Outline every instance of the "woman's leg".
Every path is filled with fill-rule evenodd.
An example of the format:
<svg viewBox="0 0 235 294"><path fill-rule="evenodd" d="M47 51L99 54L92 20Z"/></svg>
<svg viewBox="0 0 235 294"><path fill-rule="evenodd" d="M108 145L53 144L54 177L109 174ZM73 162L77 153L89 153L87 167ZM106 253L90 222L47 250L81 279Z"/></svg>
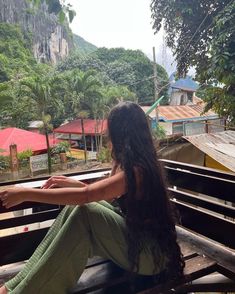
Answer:
<svg viewBox="0 0 235 294"><path fill-rule="evenodd" d="M23 270L14 278L5 284L9 292L14 294L25 293L58 293L64 294L71 286L75 284L77 280L77 276L81 274L86 264L88 255L90 250L89 232L81 220L83 218L81 209L79 207L67 206L62 211L53 224L49 231L28 262ZM64 272L62 276L57 275L58 281L48 285L48 291L44 292L41 290L47 282L52 277L58 272L61 272L62 267ZM78 254L78 260L72 257Z"/></svg>
<svg viewBox="0 0 235 294"><path fill-rule="evenodd" d="M60 294L68 292L69 289L75 285L77 280L82 273L87 261L88 256L99 255L106 257L110 259L123 268L128 269L130 268L127 256L126 231L125 221L122 216L113 211L111 207L107 207L104 203L91 203L80 207L66 207L53 225L45 239L35 252L24 270L16 276L15 280L9 281L6 285L10 293L16 294L41 293ZM151 254L142 253L140 260L140 274L152 274L154 266ZM159 270L161 267L161 260L159 260Z"/></svg>

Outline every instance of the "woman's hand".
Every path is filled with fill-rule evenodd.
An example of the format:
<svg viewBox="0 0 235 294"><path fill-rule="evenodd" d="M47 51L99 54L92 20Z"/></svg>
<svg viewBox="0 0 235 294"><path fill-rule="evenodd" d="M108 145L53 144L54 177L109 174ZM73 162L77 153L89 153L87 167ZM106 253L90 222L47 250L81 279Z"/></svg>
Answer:
<svg viewBox="0 0 235 294"><path fill-rule="evenodd" d="M17 187L15 188L11 188L1 191L0 192L0 200L2 201L2 205L7 209L20 204L25 201L27 201L26 196L26 194L27 188L21 188Z"/></svg>
<svg viewBox="0 0 235 294"><path fill-rule="evenodd" d="M44 189L58 188L73 187L79 187L79 188L87 186L86 185L86 184L80 181L70 178L69 178L65 176L53 176L47 180L43 185L41 188Z"/></svg>

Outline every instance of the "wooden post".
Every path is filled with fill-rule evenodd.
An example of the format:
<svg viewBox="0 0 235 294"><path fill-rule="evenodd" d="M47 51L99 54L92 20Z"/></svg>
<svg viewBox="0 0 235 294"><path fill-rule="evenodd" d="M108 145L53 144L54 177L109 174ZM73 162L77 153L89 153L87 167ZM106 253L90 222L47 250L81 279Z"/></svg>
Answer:
<svg viewBox="0 0 235 294"><path fill-rule="evenodd" d="M158 91L157 86L158 88L157 81L157 66L156 62L155 47L153 47L153 64L154 80L154 100L157 101L158 97ZM157 104L155 109L156 115L156 126L157 128L159 117L158 110L158 106Z"/></svg>
<svg viewBox="0 0 235 294"><path fill-rule="evenodd" d="M17 155L17 146L16 144L12 144L8 147L10 147L10 165L13 179L17 179L19 176L19 163Z"/></svg>

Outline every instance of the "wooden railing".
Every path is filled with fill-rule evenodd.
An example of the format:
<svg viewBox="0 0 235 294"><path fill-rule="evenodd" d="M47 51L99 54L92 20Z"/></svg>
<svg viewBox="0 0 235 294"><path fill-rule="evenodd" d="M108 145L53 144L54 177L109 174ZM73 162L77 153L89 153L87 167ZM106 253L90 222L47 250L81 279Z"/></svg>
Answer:
<svg viewBox="0 0 235 294"><path fill-rule="evenodd" d="M145 279L138 291L148 288L144 293L170 293L172 288L179 293L185 293L196 289L202 291L226 291L235 291L235 226L234 222L235 216L234 200L235 194L235 175L231 173L226 173L198 166L165 160L161 160L168 178L171 200L178 210L181 222L177 227L178 240L186 261L185 278L177 283L167 283L154 286ZM14 233L0 238L0 265L25 260L31 255L49 228L45 227L22 233ZM127 276L110 269L113 265L108 261L97 259L89 262L86 271L94 271L103 273L100 278L85 281L81 276L82 283L78 284L74 293L87 293L95 289L106 288L115 289L127 282ZM9 210L13 211L32 208L32 214L13 217L0 221L0 230L11 228L17 226L30 226L30 224L55 219L62 207L50 205L30 203L25 203ZM215 283L208 285L204 283L199 286L191 285L191 281L217 271L231 279L229 283ZM109 173L108 169L72 174L68 175L89 182L102 178ZM19 184L32 187L40 187L47 177L34 180L11 182L7 184ZM0 213L7 212L0 204ZM6 184L2 183L0 187Z"/></svg>

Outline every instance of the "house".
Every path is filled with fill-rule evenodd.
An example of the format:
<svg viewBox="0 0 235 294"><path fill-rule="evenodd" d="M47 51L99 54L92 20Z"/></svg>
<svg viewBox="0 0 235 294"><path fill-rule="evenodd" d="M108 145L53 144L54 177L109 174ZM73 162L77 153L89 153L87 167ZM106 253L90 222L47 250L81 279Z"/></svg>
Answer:
<svg viewBox="0 0 235 294"><path fill-rule="evenodd" d="M190 76L186 76L186 78L181 78L177 80L175 78L175 73L173 73L170 77L170 86L168 92L170 98L169 100L169 104L172 105L180 105L193 104L193 98L197 89L198 89L198 85Z"/></svg>
<svg viewBox="0 0 235 294"><path fill-rule="evenodd" d="M29 131L36 133L40 133L40 129L41 130L43 125L43 121L30 121L28 127Z"/></svg>
<svg viewBox="0 0 235 294"><path fill-rule="evenodd" d="M183 105L176 105L158 106L156 110L152 111L149 115L152 120L152 126L156 125L156 111L157 109L158 116L158 120L159 124L164 128L167 136L176 135L189 135L196 134L205 133L209 131L220 131L224 130L224 120L219 118L217 114L211 110L203 114L204 104L200 103L200 99L196 97L199 104ZM146 112L149 107L146 106L141 108Z"/></svg>
<svg viewBox="0 0 235 294"><path fill-rule="evenodd" d="M14 143L17 147L17 151L18 153L26 150L32 150L32 151L34 155L44 153L47 151L46 139L45 135L39 134L25 130L17 128L6 128L2 130L0 130L0 149L2 150L0 154L6 156L10 155L9 146ZM49 138L50 147L51 146L55 145L57 143L57 139Z"/></svg>
<svg viewBox="0 0 235 294"><path fill-rule="evenodd" d="M69 140L72 145L72 146L77 147L81 149L84 149L84 144L82 136L84 131L85 138L86 140L87 150L92 151L96 151L97 149L98 144L97 143L104 134L106 133L107 129L107 121L105 120L101 120L83 119L83 125L82 127L81 119L77 119L65 124L64 124L57 128L53 130L53 131L58 139Z"/></svg>

